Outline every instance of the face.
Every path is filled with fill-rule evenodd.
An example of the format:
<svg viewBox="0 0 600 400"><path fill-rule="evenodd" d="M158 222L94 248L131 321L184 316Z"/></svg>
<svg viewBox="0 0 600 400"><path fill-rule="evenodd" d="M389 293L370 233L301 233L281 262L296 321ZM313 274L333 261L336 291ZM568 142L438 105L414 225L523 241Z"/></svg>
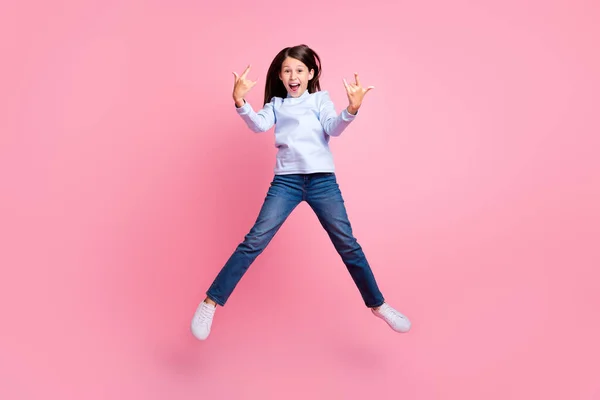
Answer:
<svg viewBox="0 0 600 400"><path fill-rule="evenodd" d="M289 57L283 61L280 77L290 97L299 97L307 90L309 81L313 78L314 70L309 70L307 66L299 60Z"/></svg>

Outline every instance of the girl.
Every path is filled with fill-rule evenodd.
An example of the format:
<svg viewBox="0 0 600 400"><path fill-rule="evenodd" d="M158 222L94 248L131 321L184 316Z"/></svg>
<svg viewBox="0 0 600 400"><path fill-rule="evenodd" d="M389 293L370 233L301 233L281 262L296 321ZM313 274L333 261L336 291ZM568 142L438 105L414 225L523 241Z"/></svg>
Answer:
<svg viewBox="0 0 600 400"><path fill-rule="evenodd" d="M275 126L275 145L278 149L274 171L274 176L255 224L227 261L206 293L206 297L197 308L191 322L191 331L197 339L204 340L208 337L217 305L224 306L236 286L253 261L261 254L287 218L300 202L306 201L315 213L348 270L360 293L365 304L374 315L382 319L396 332L408 332L412 324L406 317L386 303L360 245L354 237L335 174L333 158L328 145L330 138L339 136L356 117L364 96L374 87L363 88L356 73L354 83L344 83L350 105L338 115L327 91L320 91L321 64L319 56L305 44L281 50L271 63L267 75L263 108L256 113L244 97L256 83L247 79L250 66L239 76L234 72L233 98L237 112L253 132L264 132Z"/></svg>

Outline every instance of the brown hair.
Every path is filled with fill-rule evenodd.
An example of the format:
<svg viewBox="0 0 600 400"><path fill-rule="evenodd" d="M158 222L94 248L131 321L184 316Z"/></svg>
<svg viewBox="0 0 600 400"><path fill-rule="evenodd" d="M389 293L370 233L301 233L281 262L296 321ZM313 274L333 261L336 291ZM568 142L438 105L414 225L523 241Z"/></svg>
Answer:
<svg viewBox="0 0 600 400"><path fill-rule="evenodd" d="M284 60L289 57L299 60L307 66L309 70L314 70L313 78L308 83L308 92L313 93L321 90L319 80L321 72L321 60L317 53L307 46L303 44L292 47L285 48L279 52L273 60L268 70L265 87L264 98L264 104L269 103L273 97L278 97L285 98L288 92L279 77L279 74Z"/></svg>

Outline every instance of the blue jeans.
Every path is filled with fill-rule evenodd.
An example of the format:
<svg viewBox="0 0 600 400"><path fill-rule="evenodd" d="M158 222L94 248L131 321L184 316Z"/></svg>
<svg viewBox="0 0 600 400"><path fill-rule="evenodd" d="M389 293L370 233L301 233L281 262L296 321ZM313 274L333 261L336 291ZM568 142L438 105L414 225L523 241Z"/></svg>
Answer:
<svg viewBox="0 0 600 400"><path fill-rule="evenodd" d="M383 304L384 299L361 247L353 235L342 196L334 173L317 173L315 174L275 175L254 225L224 265L207 292L207 296L219 305L224 306L236 286L249 267L264 250L290 214L302 201L306 201L316 214L321 224L328 234L334 246L348 270L360 293L364 302L367 307L377 307Z"/></svg>

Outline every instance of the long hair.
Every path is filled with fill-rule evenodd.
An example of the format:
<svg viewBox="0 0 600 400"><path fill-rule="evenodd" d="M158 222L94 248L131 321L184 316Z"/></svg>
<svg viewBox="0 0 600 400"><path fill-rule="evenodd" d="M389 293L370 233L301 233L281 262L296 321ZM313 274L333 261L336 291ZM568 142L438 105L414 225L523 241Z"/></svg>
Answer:
<svg viewBox="0 0 600 400"><path fill-rule="evenodd" d="M264 104L269 103L273 97L278 97L285 98L287 95L287 91L282 81L280 80L279 75L284 60L289 57L299 60L307 66L309 70L314 70L313 78L308 83L308 92L313 93L321 90L319 80L321 73L321 60L317 53L307 46L303 44L292 47L287 47L280 51L273 60L268 70L266 79L264 97Z"/></svg>

